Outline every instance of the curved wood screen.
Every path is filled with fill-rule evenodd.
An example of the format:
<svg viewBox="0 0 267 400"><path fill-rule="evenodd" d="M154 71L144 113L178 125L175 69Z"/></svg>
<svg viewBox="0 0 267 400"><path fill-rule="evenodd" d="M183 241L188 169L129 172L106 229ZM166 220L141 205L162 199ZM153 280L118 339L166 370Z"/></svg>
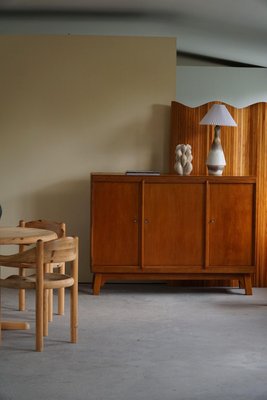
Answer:
<svg viewBox="0 0 267 400"><path fill-rule="evenodd" d="M227 127L225 126L221 128L221 140L227 164L222 175L235 176L257 176L257 220L256 233L257 241L256 252L257 268L255 280L255 286L267 287L267 253L266 249L267 245L267 215L266 199L267 191L266 187L267 169L267 103L257 103L244 108L236 108L230 105L217 101L204 104L198 107L192 108L176 102L172 102L171 109L171 128L170 151L170 173L176 173L174 169L175 159L175 148L177 144L189 144L192 146L193 164L193 170L191 175L207 175L207 169L205 164L214 134L214 127L199 125L200 121L214 103L225 104L234 119L237 123L237 127Z"/></svg>

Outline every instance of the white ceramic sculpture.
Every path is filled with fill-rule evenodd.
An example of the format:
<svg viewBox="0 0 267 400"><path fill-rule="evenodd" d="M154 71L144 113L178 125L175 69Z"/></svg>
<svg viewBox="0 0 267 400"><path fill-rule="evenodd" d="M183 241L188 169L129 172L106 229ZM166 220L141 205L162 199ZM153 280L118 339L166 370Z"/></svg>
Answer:
<svg viewBox="0 0 267 400"><path fill-rule="evenodd" d="M175 171L180 175L190 175L193 169L192 162L193 157L191 151L191 145L187 144L180 144L176 146L175 154L176 156L176 162L174 166Z"/></svg>

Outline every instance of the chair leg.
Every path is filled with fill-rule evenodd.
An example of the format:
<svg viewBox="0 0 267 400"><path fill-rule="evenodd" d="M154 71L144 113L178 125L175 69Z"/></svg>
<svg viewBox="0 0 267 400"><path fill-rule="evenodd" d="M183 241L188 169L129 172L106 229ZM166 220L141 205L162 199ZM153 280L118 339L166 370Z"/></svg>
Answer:
<svg viewBox="0 0 267 400"><path fill-rule="evenodd" d="M19 289L19 311L25 311L25 303L26 305L25 296L25 289ZM25 273L25 269L21 268L19 272L19 276L23 276L22 277L26 275Z"/></svg>
<svg viewBox="0 0 267 400"><path fill-rule="evenodd" d="M1 345L2 337L2 325L1 321L2 317L1 304L1 286L0 289L0 343Z"/></svg>
<svg viewBox="0 0 267 400"><path fill-rule="evenodd" d="M43 323L44 315L43 317L44 309L44 275L45 267L43 264L43 252L44 254L43 242L39 241L41 242L37 242L37 260L36 264L37 268L36 275L36 294L35 292L36 300L36 311L35 309L36 317L36 333L35 331L36 337L36 351L43 352Z"/></svg>
<svg viewBox="0 0 267 400"><path fill-rule="evenodd" d="M70 296L70 313L71 333L71 342L73 343L77 343L78 320L78 259L74 260L72 265L73 271L74 283L72 287L71 285L70 291L71 289Z"/></svg>
<svg viewBox="0 0 267 400"><path fill-rule="evenodd" d="M25 293L26 293L25 289L19 289L19 311L25 311L25 303L26 305L25 297ZM20 268L19 271L19 276L23 277L24 276L26 275L26 272L24 268ZM19 252L23 252L25 249L25 245L19 245ZM20 221L20 226L25 226L24 223L24 221Z"/></svg>
<svg viewBox="0 0 267 400"><path fill-rule="evenodd" d="M25 289L19 289L19 311L25 311Z"/></svg>
<svg viewBox="0 0 267 400"><path fill-rule="evenodd" d="M53 291L54 290L50 289L48 291L48 321L51 322L53 321Z"/></svg>
<svg viewBox="0 0 267 400"><path fill-rule="evenodd" d="M48 320L49 322L53 321L53 291L54 290L50 289L48 291ZM51 264L47 264L49 265L46 265L46 272L53 272L53 268Z"/></svg>
<svg viewBox="0 0 267 400"><path fill-rule="evenodd" d="M75 285L74 284L71 288L71 304L72 302L70 309L71 313L70 317L71 323L71 342L73 343L77 343L77 338L78 318L78 297L76 291Z"/></svg>
<svg viewBox="0 0 267 400"><path fill-rule="evenodd" d="M43 351L43 290L41 289L37 289L36 287L36 351L40 351L39 352Z"/></svg>
<svg viewBox="0 0 267 400"><path fill-rule="evenodd" d="M48 308L49 290L47 289L44 290L43 311L43 336L48 336Z"/></svg>
<svg viewBox="0 0 267 400"><path fill-rule="evenodd" d="M58 290L58 314L60 315L64 315L65 309L65 288L61 288L59 289ZM64 274L65 274L65 263L62 263L59 268L59 273Z"/></svg>

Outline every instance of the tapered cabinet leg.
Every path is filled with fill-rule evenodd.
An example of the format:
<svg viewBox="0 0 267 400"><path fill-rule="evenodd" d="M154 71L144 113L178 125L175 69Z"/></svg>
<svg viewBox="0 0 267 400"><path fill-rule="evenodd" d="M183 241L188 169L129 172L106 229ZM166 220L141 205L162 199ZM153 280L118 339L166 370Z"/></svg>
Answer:
<svg viewBox="0 0 267 400"><path fill-rule="evenodd" d="M244 276L244 280L245 294L248 295L252 295L252 282L251 275L249 274Z"/></svg>
<svg viewBox="0 0 267 400"><path fill-rule="evenodd" d="M93 280L93 295L99 295L101 286L102 284L102 275L100 274L95 274Z"/></svg>
<svg viewBox="0 0 267 400"><path fill-rule="evenodd" d="M240 289L244 289L244 278L243 277L239 279L239 287Z"/></svg>

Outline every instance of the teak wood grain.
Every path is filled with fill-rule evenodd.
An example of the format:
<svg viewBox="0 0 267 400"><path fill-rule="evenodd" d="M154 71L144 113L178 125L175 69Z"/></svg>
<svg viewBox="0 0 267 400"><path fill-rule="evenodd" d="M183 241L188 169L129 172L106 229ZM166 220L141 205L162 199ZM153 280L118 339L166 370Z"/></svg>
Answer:
<svg viewBox="0 0 267 400"><path fill-rule="evenodd" d="M92 257L96 265L107 265L114 266L125 265L132 266L139 265L139 184L132 182L114 183L108 182L96 183L92 188L92 209L94 210L91 216L92 230Z"/></svg>
<svg viewBox="0 0 267 400"><path fill-rule="evenodd" d="M186 265L194 267L202 266L204 261L204 253L203 249L204 241L204 223L205 203L204 194L205 188L203 184L178 183L148 183L145 185L144 218L145 227L144 238L144 263L146 267L155 266L178 266Z"/></svg>
<svg viewBox="0 0 267 400"><path fill-rule="evenodd" d="M210 184L210 213L208 226L209 232L209 266L232 266L247 265L249 266L254 264L253 253L253 246L251 246L254 240L254 215L255 205L252 209L251 205L254 204L254 193L252 185L242 184L237 185L231 184Z"/></svg>
<svg viewBox="0 0 267 400"><path fill-rule="evenodd" d="M175 275L175 280L195 279L199 280L222 279L232 280L238 278L240 286L244 286L247 294L251 294L250 285L251 276L255 271L255 229L256 179L252 177L219 177L197 176L182 177L175 175L147 176L139 176L92 174L91 185L92 200L91 205L91 269L94 274L93 293L98 294L102 285L109 279L135 279L152 280L152 277L159 280L170 279ZM243 222L248 226L243 230Z"/></svg>

